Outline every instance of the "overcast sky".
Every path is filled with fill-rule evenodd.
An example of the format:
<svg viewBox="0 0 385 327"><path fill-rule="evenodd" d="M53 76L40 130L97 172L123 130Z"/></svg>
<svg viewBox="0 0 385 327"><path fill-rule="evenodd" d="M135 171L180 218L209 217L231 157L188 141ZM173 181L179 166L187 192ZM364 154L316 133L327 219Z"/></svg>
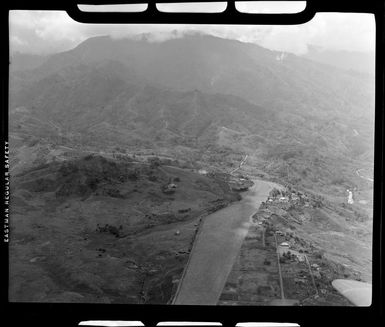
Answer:
<svg viewBox="0 0 385 327"><path fill-rule="evenodd" d="M201 25L118 25L82 24L71 19L65 12L53 11L10 11L10 39L11 51L18 51L24 53L47 54L71 49L89 37L100 35L110 35L115 38L128 37L144 33L153 33L152 41L161 41L171 38L182 37L184 33L192 30L199 31L221 37L256 43L264 47L274 50L285 51L300 54L306 53L308 44L320 46L330 50L342 50L366 52L375 50L375 23L374 16L369 14L325 13L317 14L310 22L301 25L285 26L241 26ZM265 13L269 8L261 8Z"/></svg>

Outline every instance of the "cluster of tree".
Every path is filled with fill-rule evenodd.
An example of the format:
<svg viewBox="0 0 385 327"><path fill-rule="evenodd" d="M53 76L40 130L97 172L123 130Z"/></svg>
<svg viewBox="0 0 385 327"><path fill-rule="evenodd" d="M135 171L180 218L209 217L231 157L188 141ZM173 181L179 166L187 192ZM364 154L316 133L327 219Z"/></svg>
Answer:
<svg viewBox="0 0 385 327"><path fill-rule="evenodd" d="M107 188L103 190L103 192L104 194L114 198L125 198L125 196L117 189Z"/></svg>
<svg viewBox="0 0 385 327"><path fill-rule="evenodd" d="M147 161L149 164L151 169L155 169L161 166L162 162L161 161L158 157L151 157L147 159Z"/></svg>
<svg viewBox="0 0 385 327"><path fill-rule="evenodd" d="M117 227L107 224L103 225L105 226L100 226L98 223L97 226L96 231L102 233L108 233L113 235L118 238L119 237L121 237L122 229L123 231L123 227L121 224L118 229Z"/></svg>

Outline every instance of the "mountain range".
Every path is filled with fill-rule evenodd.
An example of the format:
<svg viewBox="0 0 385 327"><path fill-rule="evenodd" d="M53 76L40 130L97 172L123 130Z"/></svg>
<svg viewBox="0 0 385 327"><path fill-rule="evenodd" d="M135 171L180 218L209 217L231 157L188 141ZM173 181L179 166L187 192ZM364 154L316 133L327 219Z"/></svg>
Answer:
<svg viewBox="0 0 385 327"><path fill-rule="evenodd" d="M164 149L178 157L178 150L175 146L188 147L194 161L205 162L209 149L225 148L236 152L254 156L254 164L263 170L288 181L309 185L315 182L304 183L311 176L318 183L328 185L338 177L343 182L340 190L357 185L354 170L371 164L373 158L374 80L370 75L339 69L290 54L284 56L256 45L204 35L191 35L158 43L140 39L115 39L105 36L90 38L71 50L50 56L39 66L29 70L23 70L11 65L10 95L10 131L55 139L60 143L107 147L112 145Z"/></svg>

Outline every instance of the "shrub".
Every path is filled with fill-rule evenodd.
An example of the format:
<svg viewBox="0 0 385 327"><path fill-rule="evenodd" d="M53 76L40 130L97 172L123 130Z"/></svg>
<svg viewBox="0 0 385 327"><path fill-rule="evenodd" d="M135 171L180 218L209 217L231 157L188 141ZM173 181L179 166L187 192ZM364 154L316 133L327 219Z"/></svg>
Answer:
<svg viewBox="0 0 385 327"><path fill-rule="evenodd" d="M190 209L192 208L188 208L184 209L179 209L178 212L181 213L186 213L192 210Z"/></svg>
<svg viewBox="0 0 385 327"><path fill-rule="evenodd" d="M153 175L149 175L148 178L148 180L153 181L153 182L158 180L157 176Z"/></svg>
<svg viewBox="0 0 385 327"><path fill-rule="evenodd" d="M107 224L105 224L102 228L98 223L96 230L98 232L105 233L109 233L115 236L116 237L120 237L120 232L121 228L118 229L117 227Z"/></svg>
<svg viewBox="0 0 385 327"><path fill-rule="evenodd" d="M322 259L323 255L323 251L316 251L313 253L315 258L318 259Z"/></svg>
<svg viewBox="0 0 385 327"><path fill-rule="evenodd" d="M269 195L272 197L276 197L280 195L281 193L278 189L274 188L275 189L272 189Z"/></svg>
<svg viewBox="0 0 385 327"><path fill-rule="evenodd" d="M138 172L134 171L130 171L127 176L130 181L136 181L138 178Z"/></svg>
<svg viewBox="0 0 385 327"><path fill-rule="evenodd" d="M151 168L156 168L160 166L161 164L161 160L157 157L152 157L148 159L148 163L149 163Z"/></svg>
<svg viewBox="0 0 385 327"><path fill-rule="evenodd" d="M95 156L92 154L90 154L84 157L85 162L86 161L92 160L91 159Z"/></svg>
<svg viewBox="0 0 385 327"><path fill-rule="evenodd" d="M346 180L342 177L337 177L333 179L332 178L331 184L336 185L341 185L345 184Z"/></svg>
<svg viewBox="0 0 385 327"><path fill-rule="evenodd" d="M70 175L71 173L75 173L78 172L79 168L75 165L69 162L64 162L59 169L60 174L64 177Z"/></svg>
<svg viewBox="0 0 385 327"><path fill-rule="evenodd" d="M99 183L99 179L95 177L94 178L90 177L88 179L87 177L86 183L85 181L87 187L88 187L93 191L95 191Z"/></svg>

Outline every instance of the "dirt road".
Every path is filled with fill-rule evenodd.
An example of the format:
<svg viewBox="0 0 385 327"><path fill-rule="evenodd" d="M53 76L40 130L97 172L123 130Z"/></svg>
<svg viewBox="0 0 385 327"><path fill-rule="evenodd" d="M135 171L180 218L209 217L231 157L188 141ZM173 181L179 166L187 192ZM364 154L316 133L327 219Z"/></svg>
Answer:
<svg viewBox="0 0 385 327"><path fill-rule="evenodd" d="M374 179L366 176L362 174L361 175L361 171L369 170L371 168L367 169L369 168L362 168L357 170L356 169L356 174L360 177L371 182L374 182Z"/></svg>
<svg viewBox="0 0 385 327"><path fill-rule="evenodd" d="M193 305L216 305L228 276L246 235L251 221L251 216L256 212L262 201L265 201L271 189L279 186L271 182L254 180L254 186L248 191L244 193L241 201L207 216L195 241L186 270L174 299L173 304Z"/></svg>
<svg viewBox="0 0 385 327"><path fill-rule="evenodd" d="M243 160L242 158L242 160L237 168L234 169L229 173L232 174L236 171L240 169L246 161L248 157L247 153L244 158Z"/></svg>

